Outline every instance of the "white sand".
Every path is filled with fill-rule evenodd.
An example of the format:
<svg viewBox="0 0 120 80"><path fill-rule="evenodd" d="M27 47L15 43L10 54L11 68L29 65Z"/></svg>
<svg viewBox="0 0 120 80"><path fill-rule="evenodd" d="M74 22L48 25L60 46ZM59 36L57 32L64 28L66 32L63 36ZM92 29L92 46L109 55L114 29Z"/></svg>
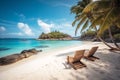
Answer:
<svg viewBox="0 0 120 80"><path fill-rule="evenodd" d="M14 63L10 65L2 66L0 66L0 80L119 80L120 78L120 52L111 52L106 49L108 49L105 45L100 42L88 42L83 45L77 46L72 46L65 48L57 49L53 51L49 52L43 52L28 58L22 60L18 62ZM70 66L66 64L66 59L67 55L71 55L72 56L76 50L83 49L89 50L92 46L99 46L99 48L95 54L95 56L99 57L101 59L94 62L89 61L85 59L82 59L82 62L88 66L86 68L82 68L77 70L75 70Z"/></svg>

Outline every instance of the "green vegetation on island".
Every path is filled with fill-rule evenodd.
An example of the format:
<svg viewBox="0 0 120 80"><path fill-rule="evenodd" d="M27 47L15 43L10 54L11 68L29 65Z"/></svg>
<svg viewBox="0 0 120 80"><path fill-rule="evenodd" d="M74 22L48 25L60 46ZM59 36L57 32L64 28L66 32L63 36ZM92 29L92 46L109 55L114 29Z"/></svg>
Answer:
<svg viewBox="0 0 120 80"><path fill-rule="evenodd" d="M71 40L73 38L69 35L58 31L52 31L54 32L46 33L42 33L39 37L38 39L42 39L55 40Z"/></svg>

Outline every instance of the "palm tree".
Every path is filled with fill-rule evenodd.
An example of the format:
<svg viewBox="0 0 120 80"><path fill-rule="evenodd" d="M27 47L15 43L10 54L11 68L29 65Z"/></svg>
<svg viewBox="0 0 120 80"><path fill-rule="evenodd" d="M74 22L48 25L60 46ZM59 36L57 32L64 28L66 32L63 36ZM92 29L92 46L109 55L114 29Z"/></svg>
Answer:
<svg viewBox="0 0 120 80"><path fill-rule="evenodd" d="M81 0L83 1L79 1L77 4L77 5L72 6L71 9L71 13L77 14L76 15L76 16L80 14L78 13L81 13L84 9L86 6L87 5L91 2L93 1L91 0Z"/></svg>
<svg viewBox="0 0 120 80"><path fill-rule="evenodd" d="M78 11L75 10L78 10L79 7L78 8L77 6L79 6L80 6L80 4L81 3L77 4L76 8L75 7L75 6L71 8L71 11L74 13L76 14L76 18L75 19L73 23L73 27L77 21L78 23L78 25L77 25L75 33L76 33L79 28L81 27L81 31L82 31L89 27L89 28L96 28L96 25L99 25L99 29L97 31L98 38L105 44L109 47L112 48L113 48L113 47L107 44L100 36L104 31L108 29L109 30L109 34L112 40L115 44L118 49L119 47L114 41L111 34L110 27L111 26L116 25L114 26L120 27L120 23L119 22L120 18L117 16L120 16L120 9L118 5L120 5L116 2L120 0L111 0L113 1L107 0L106 1L104 0L99 1L101 0L93 2L88 2L90 3L83 8L85 9L81 8L80 9L82 9ZM88 24L88 23L91 23L90 27ZM85 0L83 0L83 2L81 4L84 3ZM79 26L82 25L84 26ZM82 4L81 7L82 6L83 6ZM75 11L77 12L75 13L75 12Z"/></svg>
<svg viewBox="0 0 120 80"><path fill-rule="evenodd" d="M75 31L75 36L77 32L77 31L80 27L80 25L84 23L85 24L82 30L80 31L84 30L84 27L85 29L88 25L89 21L88 17L89 19L91 14L89 12L87 15L82 13L82 12L87 5L91 2L93 1L91 0L83 0L81 1L80 1L76 4L78 5L73 6L71 9L71 13L72 13L76 14L75 19L72 24L73 27L76 23L77 22L79 22Z"/></svg>
<svg viewBox="0 0 120 80"><path fill-rule="evenodd" d="M91 12L93 17L94 17L94 22L93 20L92 24L98 23L96 22L101 23L97 25L100 25L100 29L98 33L100 35L101 34L110 27L115 25L120 28L120 21L119 23L120 17L119 19L120 15L120 3L116 3L120 0L100 0L93 2L88 5L84 8L83 13L87 13Z"/></svg>
<svg viewBox="0 0 120 80"><path fill-rule="evenodd" d="M109 1L111 0L105 0L107 1L104 0L100 0L102 1L97 1L90 4L86 6L84 10L82 11L85 13L87 13L91 12L94 17L94 20L92 22L91 27L97 25L101 26L100 27L98 33L98 35L100 35L106 30L108 30L109 34L110 37L112 41L118 49L119 51L120 49L119 45L117 45L117 44L114 40L112 36L112 34L110 28L111 27L117 26L119 29L120 27L119 23L120 25L119 19L120 21L119 15L120 17L120 4L119 2L118 4L119 0L113 0Z"/></svg>

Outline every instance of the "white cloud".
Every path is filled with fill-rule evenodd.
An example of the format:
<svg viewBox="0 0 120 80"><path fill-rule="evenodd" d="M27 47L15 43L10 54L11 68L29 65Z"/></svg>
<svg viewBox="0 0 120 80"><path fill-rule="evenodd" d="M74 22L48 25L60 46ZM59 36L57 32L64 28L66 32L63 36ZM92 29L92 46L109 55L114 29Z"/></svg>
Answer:
<svg viewBox="0 0 120 80"><path fill-rule="evenodd" d="M31 29L28 25L29 24L25 24L20 22L17 24L19 29L23 31L25 34L29 36L33 36L34 34Z"/></svg>
<svg viewBox="0 0 120 80"><path fill-rule="evenodd" d="M75 36L75 27L72 27L71 23L73 22L67 21L63 20L65 21L61 21L54 23L56 22L53 22L54 26L55 27L51 28L51 31L55 31L56 30L61 32L66 33L72 36Z"/></svg>
<svg viewBox="0 0 120 80"><path fill-rule="evenodd" d="M44 32L49 33L47 32L55 31L56 30L61 32L66 33L72 36L75 36L75 27L72 27L72 23L71 25L72 21L69 21L65 19L58 19L60 20L50 21L49 20L46 22L52 23L50 24L46 23L41 20L38 20L38 25L43 28Z"/></svg>
<svg viewBox="0 0 120 80"><path fill-rule="evenodd" d="M11 25L15 25L16 23L17 22L7 20L1 19L0 18L0 23L3 23Z"/></svg>
<svg viewBox="0 0 120 80"><path fill-rule="evenodd" d="M68 23L61 24L65 27L72 27L72 25Z"/></svg>
<svg viewBox="0 0 120 80"><path fill-rule="evenodd" d="M0 32L2 32L6 31L6 28L2 26L0 28Z"/></svg>
<svg viewBox="0 0 120 80"><path fill-rule="evenodd" d="M9 33L7 34L14 35L22 36L24 35L20 32L16 33Z"/></svg>
<svg viewBox="0 0 120 80"><path fill-rule="evenodd" d="M44 32L47 33L51 32L51 28L54 27L54 24L48 24L39 19L38 20L37 22L39 26L43 28Z"/></svg>

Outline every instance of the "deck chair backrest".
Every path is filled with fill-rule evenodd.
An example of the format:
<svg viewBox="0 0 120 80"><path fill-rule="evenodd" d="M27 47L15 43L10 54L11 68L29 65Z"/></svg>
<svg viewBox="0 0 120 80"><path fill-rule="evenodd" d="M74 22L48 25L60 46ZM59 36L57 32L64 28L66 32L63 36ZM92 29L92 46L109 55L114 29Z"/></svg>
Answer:
<svg viewBox="0 0 120 80"><path fill-rule="evenodd" d="M75 52L74 58L74 62L79 61L80 61L80 60L84 55L85 50L79 50Z"/></svg>
<svg viewBox="0 0 120 80"><path fill-rule="evenodd" d="M88 53L87 57L88 55L88 57L93 56L93 54L97 51L98 47L97 45L96 47L92 47Z"/></svg>

